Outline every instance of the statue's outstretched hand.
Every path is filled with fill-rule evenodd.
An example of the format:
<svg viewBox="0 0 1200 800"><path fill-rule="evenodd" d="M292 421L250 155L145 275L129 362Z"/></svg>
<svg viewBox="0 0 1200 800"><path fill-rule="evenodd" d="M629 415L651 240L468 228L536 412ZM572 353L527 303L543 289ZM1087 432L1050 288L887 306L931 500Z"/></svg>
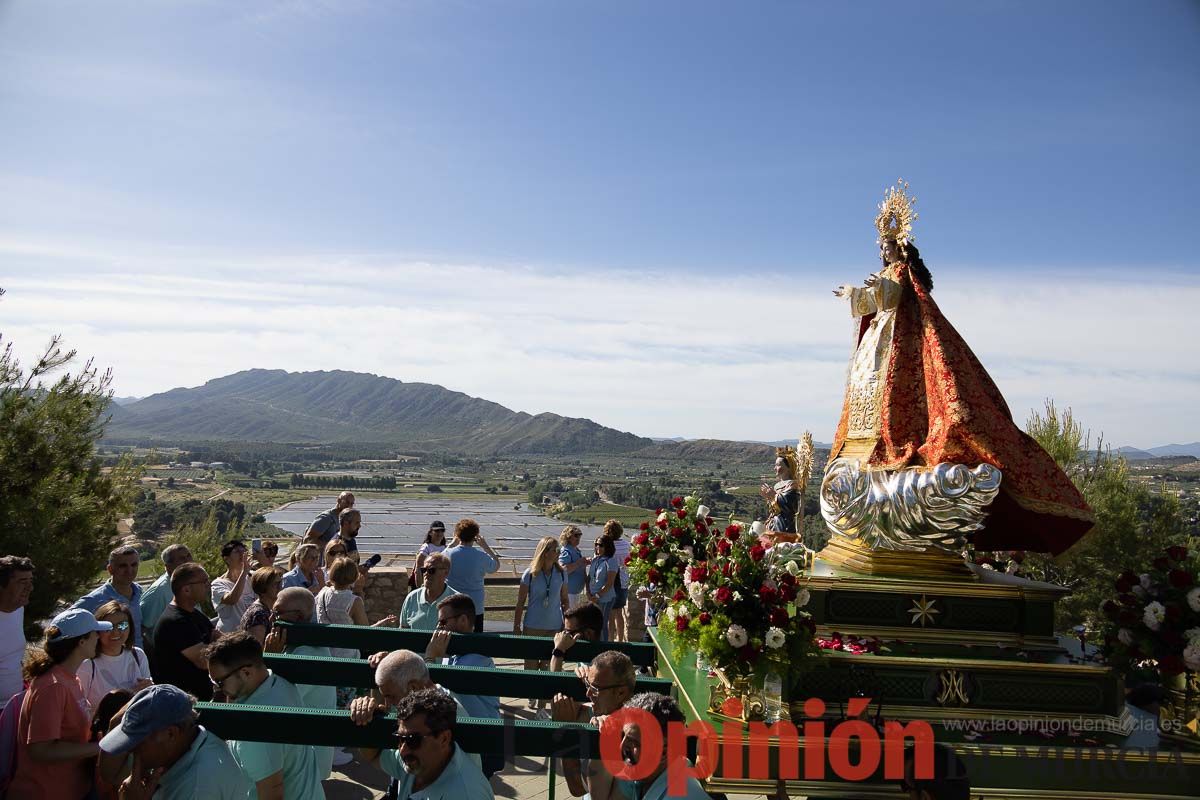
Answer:
<svg viewBox="0 0 1200 800"><path fill-rule="evenodd" d="M842 285L833 290L834 295L840 298L844 298L849 297L851 292L854 287L847 285Z"/></svg>

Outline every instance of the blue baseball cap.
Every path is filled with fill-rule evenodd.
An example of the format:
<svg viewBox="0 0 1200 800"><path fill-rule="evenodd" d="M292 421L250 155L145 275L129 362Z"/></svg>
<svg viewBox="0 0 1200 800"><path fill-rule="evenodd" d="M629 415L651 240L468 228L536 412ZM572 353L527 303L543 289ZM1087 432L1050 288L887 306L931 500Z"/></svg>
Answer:
<svg viewBox="0 0 1200 800"><path fill-rule="evenodd" d="M156 684L143 689L133 696L126 708L119 727L109 732L101 739L99 746L103 752L115 755L125 754L137 747L149 735L168 727L185 723L194 719L193 702L191 696L175 686L164 684Z"/></svg>
<svg viewBox="0 0 1200 800"><path fill-rule="evenodd" d="M51 625L58 629L58 634L48 639L48 641L58 641L83 636L92 632L110 631L114 626L109 622L96 620L95 616L88 610L80 608L71 608L62 612L53 618Z"/></svg>

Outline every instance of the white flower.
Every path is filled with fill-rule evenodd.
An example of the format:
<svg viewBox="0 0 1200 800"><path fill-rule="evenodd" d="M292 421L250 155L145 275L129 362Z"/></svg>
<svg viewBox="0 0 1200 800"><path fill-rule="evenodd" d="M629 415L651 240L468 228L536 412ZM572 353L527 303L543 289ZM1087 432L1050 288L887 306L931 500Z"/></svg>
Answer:
<svg viewBox="0 0 1200 800"><path fill-rule="evenodd" d="M786 639L785 633L777 627L770 627L767 632L765 638L765 644L772 649L777 649L783 646Z"/></svg>
<svg viewBox="0 0 1200 800"><path fill-rule="evenodd" d="M690 598L698 607L702 606L705 598L705 588L704 584L697 582L693 582L688 588L688 593Z"/></svg>
<svg viewBox="0 0 1200 800"><path fill-rule="evenodd" d="M726 636L727 640L732 647L737 648L745 646L748 642L748 638L746 630L740 625L733 624L729 626L726 632Z"/></svg>
<svg viewBox="0 0 1200 800"><path fill-rule="evenodd" d="M1200 671L1200 642L1194 642L1182 651L1182 655L1185 665L1189 670Z"/></svg>
<svg viewBox="0 0 1200 800"><path fill-rule="evenodd" d="M684 546L679 548L679 552L685 556L689 561L694 555L692 546Z"/></svg>
<svg viewBox="0 0 1200 800"><path fill-rule="evenodd" d="M666 610L666 615L669 620L673 622L675 621L677 614L676 608L673 606L669 606Z"/></svg>
<svg viewBox="0 0 1200 800"><path fill-rule="evenodd" d="M1010 575L1016 574L1020 566L1018 562L1014 561L1010 561L1007 566L1005 572Z"/></svg>
<svg viewBox="0 0 1200 800"><path fill-rule="evenodd" d="M1147 627L1157 632L1165 618L1165 608L1161 602L1154 601L1146 605L1143 616L1143 621Z"/></svg>
<svg viewBox="0 0 1200 800"><path fill-rule="evenodd" d="M989 570L993 570L994 572L994 568L991 564L985 563L984 563L980 565L983 569Z"/></svg>
<svg viewBox="0 0 1200 800"><path fill-rule="evenodd" d="M1139 576L1139 580L1140 584L1143 589L1149 589L1151 585L1151 580L1149 574L1143 574Z"/></svg>
<svg viewBox="0 0 1200 800"><path fill-rule="evenodd" d="M797 593L796 599L794 601L797 608L801 608L807 605L812 597L809 590L801 588Z"/></svg>
<svg viewBox="0 0 1200 800"><path fill-rule="evenodd" d="M1128 629L1122 628L1118 630L1117 638L1124 646L1131 646L1133 643L1133 633Z"/></svg>
<svg viewBox="0 0 1200 800"><path fill-rule="evenodd" d="M1131 593L1135 596L1140 599L1144 599L1146 596L1146 590L1140 585L1135 585L1131 587Z"/></svg>
<svg viewBox="0 0 1200 800"><path fill-rule="evenodd" d="M656 559L656 564L659 566L664 566L667 562L669 560L669 556L665 553L660 553Z"/></svg>
<svg viewBox="0 0 1200 800"><path fill-rule="evenodd" d="M1192 611L1200 613L1200 587L1196 587L1187 593L1187 602Z"/></svg>
<svg viewBox="0 0 1200 800"><path fill-rule="evenodd" d="M1200 627L1192 628L1185 631L1184 636L1185 640L1190 644L1195 644L1200 642Z"/></svg>
<svg viewBox="0 0 1200 800"><path fill-rule="evenodd" d="M785 566L785 571L794 576L800 574L801 568L799 564L795 561L789 561Z"/></svg>
<svg viewBox="0 0 1200 800"><path fill-rule="evenodd" d="M668 520L667 512L664 511L657 516L656 522L664 522Z"/></svg>
<svg viewBox="0 0 1200 800"><path fill-rule="evenodd" d="M765 526L763 522L755 520L750 527L750 533L755 536L760 536L765 530Z"/></svg>
<svg viewBox="0 0 1200 800"><path fill-rule="evenodd" d="M701 519L702 520L708 517L710 513L710 508L704 505L700 505L697 509L696 514L697 519Z"/></svg>
<svg viewBox="0 0 1200 800"><path fill-rule="evenodd" d="M744 599L740 592L734 591L732 594L732 599L736 602L740 602Z"/></svg>

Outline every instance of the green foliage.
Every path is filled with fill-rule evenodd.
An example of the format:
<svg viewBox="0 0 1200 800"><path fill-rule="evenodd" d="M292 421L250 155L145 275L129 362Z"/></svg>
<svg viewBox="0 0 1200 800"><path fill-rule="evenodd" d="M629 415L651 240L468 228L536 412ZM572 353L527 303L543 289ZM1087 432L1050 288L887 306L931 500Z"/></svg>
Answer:
<svg viewBox="0 0 1200 800"><path fill-rule="evenodd" d="M27 375L20 367L9 344L0 354L0 520L0 553L31 557L35 564L35 587L25 618L35 620L48 617L60 599L73 599L91 587L90 583L116 543L118 517L127 512L137 473L130 459L124 458L105 471L95 449L107 420L104 414L111 397L109 372L99 373L90 360L76 374L66 373L52 382L43 382L48 375L70 365L76 351L63 351L56 336Z"/></svg>
<svg viewBox="0 0 1200 800"><path fill-rule="evenodd" d="M347 475L309 475L297 473L292 473L290 483L291 488L309 487L327 489L391 490L395 489L397 485L396 478L392 475L382 475L367 477L363 477Z"/></svg>
<svg viewBox="0 0 1200 800"><path fill-rule="evenodd" d="M1033 413L1027 425L1030 434L1051 454L1079 488L1094 512L1096 523L1092 531L1066 553L1055 559L1038 554L1027 558L1022 571L1026 576L1064 585L1073 592L1057 604L1056 625L1062 631L1081 623L1094 632L1105 625L1099 605L1112 596L1115 579L1125 569L1143 573L1168 545L1187 543L1188 530L1175 495L1153 493L1147 485L1131 482L1127 461L1104 446L1101 439L1089 453L1089 436L1074 419L1069 408L1060 414L1052 401L1047 401L1045 414Z"/></svg>
<svg viewBox="0 0 1200 800"><path fill-rule="evenodd" d="M223 522L218 508L212 506L202 520L182 525L172 534L164 539L164 546L177 543L187 546L195 561L205 567L211 577L215 577L225 572L226 566L220 554L221 547L228 540L242 538L242 525L237 521L231 526L228 521Z"/></svg>

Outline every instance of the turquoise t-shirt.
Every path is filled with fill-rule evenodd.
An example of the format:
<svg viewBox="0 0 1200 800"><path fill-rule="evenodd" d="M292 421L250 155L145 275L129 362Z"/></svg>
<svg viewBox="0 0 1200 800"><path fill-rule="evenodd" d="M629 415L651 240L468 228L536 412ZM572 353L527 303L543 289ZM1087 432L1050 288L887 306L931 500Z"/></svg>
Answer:
<svg viewBox="0 0 1200 800"><path fill-rule="evenodd" d="M499 562L474 545L469 546L459 545L443 551L444 555L450 559L451 568L447 578L448 584L455 587L459 591L471 597L475 605L475 615L484 614L485 589L484 584L484 576L499 569Z"/></svg>
<svg viewBox="0 0 1200 800"><path fill-rule="evenodd" d="M288 800L324 800L325 795L321 784L322 778L314 746L250 741L229 740L229 748L244 773L253 785L279 772L283 771L284 795ZM234 702L247 705L303 707L299 691L286 679L269 673L268 677L250 696ZM257 799L257 790L252 789L248 798Z"/></svg>
<svg viewBox="0 0 1200 800"><path fill-rule="evenodd" d="M548 575L543 572L533 573L527 568L521 577L521 585L528 588L528 592L524 622L525 627L556 631L563 629L563 621L561 601L561 590L564 583L564 574L561 569L553 568Z"/></svg>
<svg viewBox="0 0 1200 800"><path fill-rule="evenodd" d="M495 797L491 785L484 776L478 762L454 743L452 757L436 780L424 789L413 791L413 777L405 768L397 750L386 750L380 754L380 764L384 771L399 782L398 800L478 800L490 800Z"/></svg>
<svg viewBox="0 0 1200 800"><path fill-rule="evenodd" d="M165 572L157 579L143 592L140 602L141 623L144 629L152 631L166 607L174 599L170 584L170 576Z"/></svg>
<svg viewBox="0 0 1200 800"><path fill-rule="evenodd" d="M304 707L312 709L327 709L332 710L337 708L337 687L330 685L294 684L300 695ZM332 771L335 747L314 747L322 779L327 779ZM322 646L303 645L287 648L288 654L326 658L331 658L330 648Z"/></svg>
<svg viewBox="0 0 1200 800"><path fill-rule="evenodd" d="M589 589L590 593L597 595L600 603L604 603L615 600L615 589L611 587L605 592L604 587L608 580L611 568L609 558L596 557L589 567Z"/></svg>
<svg viewBox="0 0 1200 800"><path fill-rule="evenodd" d="M443 593L432 602L425 602L425 590L423 586L419 586L405 596L399 616L401 628L432 631L437 629L438 615L438 602L458 592L447 583Z"/></svg>
<svg viewBox="0 0 1200 800"><path fill-rule="evenodd" d="M156 800L198 800L202 798L216 800L244 800L253 793L253 788L237 764L226 742L200 726L197 736L189 750L164 773L154 796Z"/></svg>
<svg viewBox="0 0 1200 800"><path fill-rule="evenodd" d="M685 793L681 795L667 795L669 770L665 770L639 795L637 782L622 780L618 780L618 789L630 800L710 800L709 796L695 777L686 777Z"/></svg>
<svg viewBox="0 0 1200 800"><path fill-rule="evenodd" d="M574 595L584 591L587 584L587 568L581 568L567 574L568 593ZM564 566L582 560L583 556L581 552L576 546L569 544L561 547L558 560L560 564Z"/></svg>

